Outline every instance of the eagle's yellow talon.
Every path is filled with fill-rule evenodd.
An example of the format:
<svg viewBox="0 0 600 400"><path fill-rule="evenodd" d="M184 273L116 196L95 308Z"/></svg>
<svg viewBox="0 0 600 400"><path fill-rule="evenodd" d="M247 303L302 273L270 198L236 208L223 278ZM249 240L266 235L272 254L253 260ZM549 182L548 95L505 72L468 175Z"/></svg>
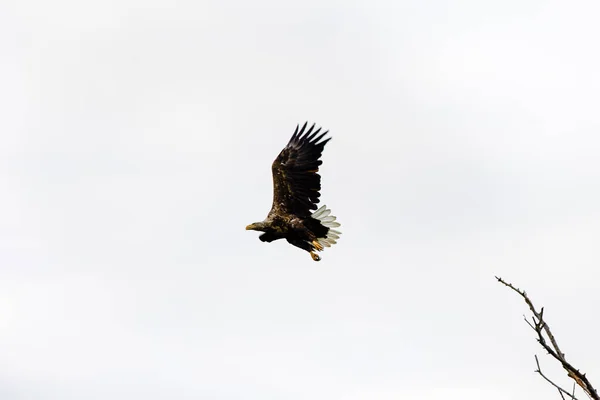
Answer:
<svg viewBox="0 0 600 400"><path fill-rule="evenodd" d="M310 254L313 260L316 261L320 261L321 259L319 255L313 252L310 252Z"/></svg>
<svg viewBox="0 0 600 400"><path fill-rule="evenodd" d="M321 251L325 248L316 240L313 240L312 243L316 250Z"/></svg>

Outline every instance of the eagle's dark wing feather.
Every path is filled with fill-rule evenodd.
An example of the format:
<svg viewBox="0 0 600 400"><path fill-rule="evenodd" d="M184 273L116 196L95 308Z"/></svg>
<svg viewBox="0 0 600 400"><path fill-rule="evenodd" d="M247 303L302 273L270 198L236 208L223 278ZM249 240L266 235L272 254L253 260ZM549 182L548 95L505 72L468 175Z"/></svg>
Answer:
<svg viewBox="0 0 600 400"><path fill-rule="evenodd" d="M274 190L273 205L270 213L287 214L293 214L299 217L307 217L311 215L311 210L315 210L319 202L320 178L318 167L323 163L319 159L326 143L332 138L322 139L328 132L320 133L321 128L314 130L315 124L306 131L307 122L299 131L297 127L289 142L272 164Z"/></svg>

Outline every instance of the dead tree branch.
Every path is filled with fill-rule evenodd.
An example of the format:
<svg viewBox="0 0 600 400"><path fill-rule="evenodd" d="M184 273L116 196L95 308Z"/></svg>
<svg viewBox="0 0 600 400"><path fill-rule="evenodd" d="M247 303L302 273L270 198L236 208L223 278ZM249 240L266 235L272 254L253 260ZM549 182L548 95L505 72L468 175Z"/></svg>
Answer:
<svg viewBox="0 0 600 400"><path fill-rule="evenodd" d="M566 400L564 396L565 394L574 400L578 400L574 395L574 391L573 394L572 394L568 392L564 389L562 388L551 380L542 373L541 369L537 355L534 355L537 367L537 369L535 372L539 374L540 376L557 389L560 395L563 400Z"/></svg>
<svg viewBox="0 0 600 400"><path fill-rule="evenodd" d="M573 379L576 384L581 387L586 394L593 400L600 400L597 390L592 386L585 373L581 373L578 369L574 368L566 359L549 327L548 323L544 319L544 309L542 306L539 313L528 296L525 291L519 289L499 277L495 277L499 282L519 294L525 301L533 315L531 323L526 317L525 319L529 326L536 332L538 343L554 358L561 363L562 367L566 370L569 377ZM547 381L557 389L564 400L565 395L574 400L577 400L574 394L574 389L572 394L554 383L542 373L537 356L536 355L537 372Z"/></svg>

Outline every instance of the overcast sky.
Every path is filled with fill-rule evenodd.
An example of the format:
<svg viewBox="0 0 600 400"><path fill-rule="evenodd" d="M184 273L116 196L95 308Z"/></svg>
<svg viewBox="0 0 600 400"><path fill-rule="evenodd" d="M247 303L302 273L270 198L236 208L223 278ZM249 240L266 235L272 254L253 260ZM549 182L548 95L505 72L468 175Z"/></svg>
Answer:
<svg viewBox="0 0 600 400"><path fill-rule="evenodd" d="M526 289L545 314L568 358L600 387L600 321L596 318L600 301L600 94L600 6L597 1L312 1L4 1L0 6L0 392L1 400L242 399L246 400L509 399L559 398L555 390L534 373L536 352L548 374L570 387L564 372L540 349L522 318L526 304L493 279L496 274ZM308 120L329 130L332 137L323 154L321 198L341 223L342 238L315 263L308 254L284 242L262 243L243 227L266 217L272 202L271 163L298 124Z"/></svg>

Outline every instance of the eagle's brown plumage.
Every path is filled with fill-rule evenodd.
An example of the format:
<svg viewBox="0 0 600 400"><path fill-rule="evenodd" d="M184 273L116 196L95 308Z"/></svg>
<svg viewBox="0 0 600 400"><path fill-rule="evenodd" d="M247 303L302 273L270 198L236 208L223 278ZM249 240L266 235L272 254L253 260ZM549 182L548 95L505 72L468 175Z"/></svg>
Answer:
<svg viewBox="0 0 600 400"><path fill-rule="evenodd" d="M324 206L315 212L310 211L316 209L319 202L321 183L321 178L317 171L322 163L320 159L325 145L331 138L323 139L328 132L321 133L321 128L314 130L315 124L306 131L307 123L300 129L298 125L295 131L287 145L280 153L272 164L273 184L274 193L272 207L265 221L249 225L245 228L264 232L259 238L263 241L270 242L277 239L286 238L288 242L309 252L315 261L319 261L320 257L313 251L322 251L324 247L329 247L339 239L340 232L332 229L341 225L335 221L336 217L329 215L330 211Z"/></svg>

